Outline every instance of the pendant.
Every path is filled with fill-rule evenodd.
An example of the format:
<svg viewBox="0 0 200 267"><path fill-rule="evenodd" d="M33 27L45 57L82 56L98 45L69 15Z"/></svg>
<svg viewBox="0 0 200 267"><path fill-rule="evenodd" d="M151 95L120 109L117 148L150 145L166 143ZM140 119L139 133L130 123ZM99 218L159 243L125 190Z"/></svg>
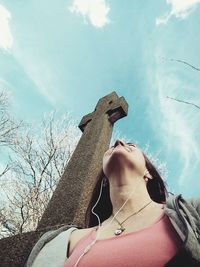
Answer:
<svg viewBox="0 0 200 267"><path fill-rule="evenodd" d="M121 227L120 228L115 230L114 234L117 236L121 234L122 234L125 229L126 228Z"/></svg>

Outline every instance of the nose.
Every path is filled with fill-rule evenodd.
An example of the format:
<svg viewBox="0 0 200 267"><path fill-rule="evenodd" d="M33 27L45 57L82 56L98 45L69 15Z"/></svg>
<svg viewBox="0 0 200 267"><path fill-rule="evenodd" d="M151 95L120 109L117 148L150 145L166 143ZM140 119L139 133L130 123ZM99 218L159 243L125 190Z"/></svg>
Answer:
<svg viewBox="0 0 200 267"><path fill-rule="evenodd" d="M114 147L118 146L119 145L125 146L125 144L122 140L118 139L117 139L114 145Z"/></svg>

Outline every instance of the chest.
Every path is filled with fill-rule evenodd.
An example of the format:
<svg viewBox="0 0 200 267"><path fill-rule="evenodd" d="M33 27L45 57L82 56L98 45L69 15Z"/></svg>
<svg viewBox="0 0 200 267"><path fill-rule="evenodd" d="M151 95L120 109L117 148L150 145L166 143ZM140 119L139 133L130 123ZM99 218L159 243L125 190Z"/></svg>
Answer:
<svg viewBox="0 0 200 267"><path fill-rule="evenodd" d="M158 221L164 216L164 214L163 210L160 209L155 211L136 218L131 218L131 220L127 220L126 222L122 224L122 228L124 228L125 229L122 234L125 234L139 231L144 229L150 227ZM116 230L121 228L120 224L115 220L114 219L110 226L108 226L109 223L103 225L102 228L99 229L98 240L100 240L108 238L115 236L115 234Z"/></svg>
<svg viewBox="0 0 200 267"><path fill-rule="evenodd" d="M142 267L152 266L157 267L163 266L167 262L175 255L182 245L181 242L172 226L171 226L167 216L163 214L160 218L157 218L157 222L154 221L152 225L147 224L146 228L143 227L134 231L117 236L113 235L109 237L107 232L106 238L97 239L96 243L89 252L85 254L81 261L82 266L92 267L113 266L118 267L122 266L131 267L133 266ZM94 228L90 233L80 240L65 267L73 266L83 251L96 237L96 232Z"/></svg>

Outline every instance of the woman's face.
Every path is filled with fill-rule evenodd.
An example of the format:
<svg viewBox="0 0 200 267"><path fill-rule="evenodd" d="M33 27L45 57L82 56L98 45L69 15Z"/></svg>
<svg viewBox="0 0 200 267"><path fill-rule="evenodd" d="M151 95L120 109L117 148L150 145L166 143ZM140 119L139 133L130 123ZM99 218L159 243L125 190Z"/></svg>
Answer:
<svg viewBox="0 0 200 267"><path fill-rule="evenodd" d="M134 144L132 143L126 143L123 141L118 139L114 144L114 145L109 148L104 154L103 159L103 169L104 173L108 178L110 174L111 174L113 170L120 167L121 166L129 168L133 170L139 174L143 175L146 168L145 161L142 151Z"/></svg>

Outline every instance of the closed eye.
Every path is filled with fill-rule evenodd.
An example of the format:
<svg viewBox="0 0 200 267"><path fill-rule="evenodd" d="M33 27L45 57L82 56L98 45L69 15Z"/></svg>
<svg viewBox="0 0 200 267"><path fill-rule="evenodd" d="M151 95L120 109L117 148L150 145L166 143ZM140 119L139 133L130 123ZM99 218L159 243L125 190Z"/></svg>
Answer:
<svg viewBox="0 0 200 267"><path fill-rule="evenodd" d="M136 147L136 145L132 143L126 143L129 145Z"/></svg>
<svg viewBox="0 0 200 267"><path fill-rule="evenodd" d="M136 145L132 143L125 143L127 144L131 146L137 147L136 146ZM110 148L114 147L114 146L113 144Z"/></svg>

